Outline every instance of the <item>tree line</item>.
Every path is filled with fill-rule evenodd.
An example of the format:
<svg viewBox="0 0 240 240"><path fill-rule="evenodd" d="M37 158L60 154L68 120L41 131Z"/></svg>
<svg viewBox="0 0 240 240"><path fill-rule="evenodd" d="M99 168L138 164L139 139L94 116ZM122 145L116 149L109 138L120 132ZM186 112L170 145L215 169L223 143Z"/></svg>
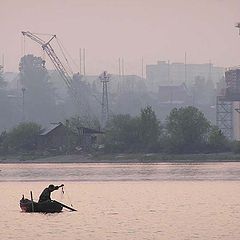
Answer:
<svg viewBox="0 0 240 240"><path fill-rule="evenodd" d="M170 154L207 153L213 153L233 151L238 153L240 149L240 142L232 142L227 139L218 127L213 125L209 122L201 111L196 108L191 106L172 109L166 120L162 123L157 119L156 115L151 106L146 106L138 115L134 117L127 114L123 114L113 115L108 122L104 131L104 148L100 149L106 153L163 153ZM6 153L30 152L37 150L37 139L43 128L38 123L29 122L27 123L21 123L7 132L2 132L0 136L0 153ZM71 139L75 139L71 143L70 149L65 149L73 151L78 146L80 137L77 130L81 127L99 128L99 123L97 120L93 121L88 119L83 119L79 117L74 117L66 120L65 125L68 129L68 133Z"/></svg>
<svg viewBox="0 0 240 240"><path fill-rule="evenodd" d="M230 151L230 143L218 127L213 125L209 122L201 111L194 107L190 106L188 107L174 108L167 117L164 123L160 123L150 105L142 110L139 116L133 117L129 115L115 115L110 121L106 131L106 151L115 152L153 152L176 153L199 153L222 152Z"/></svg>

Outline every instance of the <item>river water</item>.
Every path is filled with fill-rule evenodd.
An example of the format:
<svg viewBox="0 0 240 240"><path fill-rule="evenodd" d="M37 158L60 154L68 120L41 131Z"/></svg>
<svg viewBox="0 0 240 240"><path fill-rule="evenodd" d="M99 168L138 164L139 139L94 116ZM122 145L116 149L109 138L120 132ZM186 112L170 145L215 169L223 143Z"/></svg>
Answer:
<svg viewBox="0 0 240 240"><path fill-rule="evenodd" d="M73 240L139 240L143 239L170 240L187 240L197 239L206 240L213 239L240 240L240 163L204 163L200 164L0 164L0 186L1 194L0 240L14 239L35 240L41 239L54 240L68 239ZM65 194L60 190L54 192L51 197L68 205L72 204L78 211L73 213L66 210L58 214L22 213L19 207L19 201L23 193L29 199L29 190L33 191L35 201L43 189L51 183L56 184L65 183Z"/></svg>

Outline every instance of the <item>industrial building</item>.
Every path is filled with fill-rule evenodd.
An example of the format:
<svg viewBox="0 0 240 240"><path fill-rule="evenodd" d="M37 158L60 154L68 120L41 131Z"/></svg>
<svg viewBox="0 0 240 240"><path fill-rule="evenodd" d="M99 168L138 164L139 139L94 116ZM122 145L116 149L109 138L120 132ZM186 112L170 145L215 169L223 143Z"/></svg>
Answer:
<svg viewBox="0 0 240 240"><path fill-rule="evenodd" d="M197 77L201 77L208 81L210 77L215 85L224 75L224 68L215 66L211 63L201 64L197 64L175 63L171 63L164 61L158 61L157 64L146 65L146 77L149 89L156 91L159 86L173 84L175 85L185 83L188 85L192 85Z"/></svg>
<svg viewBox="0 0 240 240"><path fill-rule="evenodd" d="M225 136L226 136L230 139L236 140L240 140L240 69L238 68L234 68L232 69L228 69L225 73L225 81L226 85L225 89L221 92L221 95L217 96L217 102L216 121L219 128L221 129Z"/></svg>

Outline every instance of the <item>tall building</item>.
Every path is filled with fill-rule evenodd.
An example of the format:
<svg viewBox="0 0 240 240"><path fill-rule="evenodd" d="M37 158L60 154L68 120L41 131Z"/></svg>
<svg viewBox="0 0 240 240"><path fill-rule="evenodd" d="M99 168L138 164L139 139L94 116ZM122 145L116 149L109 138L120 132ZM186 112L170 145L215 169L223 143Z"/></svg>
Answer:
<svg viewBox="0 0 240 240"><path fill-rule="evenodd" d="M175 63L171 63L164 61L158 61L157 64L146 65L146 73L147 83L150 90L155 91L159 86L176 84L180 84L184 82L186 85L191 86L194 82L197 77L203 77L206 81L211 79L215 85L224 75L224 68L215 66L211 63L201 64L193 64Z"/></svg>

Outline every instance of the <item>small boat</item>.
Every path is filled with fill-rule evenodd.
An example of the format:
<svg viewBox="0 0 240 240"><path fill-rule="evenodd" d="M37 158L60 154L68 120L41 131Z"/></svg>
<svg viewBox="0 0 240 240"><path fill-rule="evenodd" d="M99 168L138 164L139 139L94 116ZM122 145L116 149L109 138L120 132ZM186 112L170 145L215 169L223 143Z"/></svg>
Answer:
<svg viewBox="0 0 240 240"><path fill-rule="evenodd" d="M23 212L34 212L51 213L57 213L61 212L63 208L63 204L60 203L56 201L52 200L53 201L38 202L32 201L28 199L23 197L20 201L20 208L21 208Z"/></svg>
<svg viewBox="0 0 240 240"><path fill-rule="evenodd" d="M32 191L30 191L31 199L31 200L28 199L23 196L25 195L23 195L21 200L20 201L20 208L21 208L23 212L32 212L51 213L58 213L62 211L63 207L71 211L77 211L77 210L64 204L54 200L45 201L41 202L37 202L33 201L33 198Z"/></svg>

